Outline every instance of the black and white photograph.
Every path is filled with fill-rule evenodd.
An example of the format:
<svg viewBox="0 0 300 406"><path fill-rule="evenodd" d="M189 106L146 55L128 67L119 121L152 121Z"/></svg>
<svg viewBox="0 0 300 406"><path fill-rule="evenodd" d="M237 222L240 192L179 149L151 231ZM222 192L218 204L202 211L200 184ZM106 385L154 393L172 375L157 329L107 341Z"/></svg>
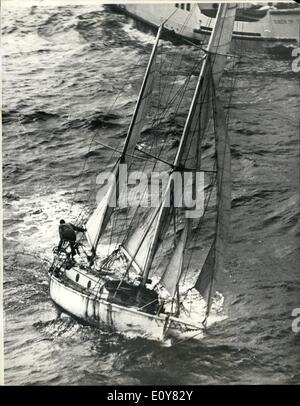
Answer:
<svg viewBox="0 0 300 406"><path fill-rule="evenodd" d="M151 392L152 400L193 400L193 390L176 391L174 387L224 385L300 385L300 284L299 219L300 5L294 1L272 2L185 2L143 1L123 2L91 0L3 0L1 5L2 61L2 298L1 332L3 348L1 384L5 386L84 386L113 387L106 399L142 404L144 399L138 388L146 385L163 389ZM136 388L132 393L121 393L124 385ZM173 391L163 391L173 385Z"/></svg>

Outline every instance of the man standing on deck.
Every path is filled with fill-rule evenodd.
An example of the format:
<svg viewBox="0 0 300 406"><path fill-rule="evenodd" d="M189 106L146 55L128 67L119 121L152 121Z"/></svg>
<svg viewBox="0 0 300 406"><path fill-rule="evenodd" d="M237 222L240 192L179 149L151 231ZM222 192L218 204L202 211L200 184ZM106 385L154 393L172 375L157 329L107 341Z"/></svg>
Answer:
<svg viewBox="0 0 300 406"><path fill-rule="evenodd" d="M66 223L64 219L60 220L59 230L60 240L58 247L59 252L64 242L68 242L70 246L71 250L71 254L73 258L78 252L79 251L75 248L76 236L76 231L79 232L83 232L88 231L84 228L78 227L70 223Z"/></svg>

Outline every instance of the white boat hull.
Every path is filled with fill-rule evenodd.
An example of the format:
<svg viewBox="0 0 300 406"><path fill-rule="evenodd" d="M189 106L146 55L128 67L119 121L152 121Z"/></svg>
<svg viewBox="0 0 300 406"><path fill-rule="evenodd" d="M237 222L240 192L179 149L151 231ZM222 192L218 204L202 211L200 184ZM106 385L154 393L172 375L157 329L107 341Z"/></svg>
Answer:
<svg viewBox="0 0 300 406"><path fill-rule="evenodd" d="M161 341L171 338L183 339L201 335L203 327L187 323L175 317L169 317L165 314L157 315L148 314L131 307L125 307L107 301L92 294L78 290L66 285L61 279L56 277L52 274L50 277L50 297L60 310L84 322L99 328L107 329L132 336L142 336L146 338Z"/></svg>
<svg viewBox="0 0 300 406"><path fill-rule="evenodd" d="M195 42L207 43L209 37L214 26L215 19L207 16L197 7L186 10L187 4L186 2L183 9L175 7L175 3L159 5L155 4L120 4L111 6L141 22L153 27L158 27L161 23L167 19L163 27L175 36L173 37L190 39ZM264 17L257 21L246 22L235 21L233 33L232 46L232 51L244 50L268 50L281 44L291 45L299 43L300 9L293 10L269 10ZM172 14L176 9L176 14Z"/></svg>

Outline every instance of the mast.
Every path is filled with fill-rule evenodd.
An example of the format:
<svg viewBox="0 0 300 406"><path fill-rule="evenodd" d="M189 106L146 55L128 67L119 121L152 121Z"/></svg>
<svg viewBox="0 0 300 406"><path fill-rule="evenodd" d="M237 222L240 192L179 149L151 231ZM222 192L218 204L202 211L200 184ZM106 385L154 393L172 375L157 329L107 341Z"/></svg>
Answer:
<svg viewBox="0 0 300 406"><path fill-rule="evenodd" d="M219 7L216 20L216 23L209 42L206 55L199 75L196 87L176 156L174 163L174 167L184 167L183 157L187 154L187 142L191 137L191 130L198 128L200 119L200 126L202 134L206 129L209 121L210 115L209 107L211 106L210 94L211 85L215 89L217 88L226 63L226 56L229 51L234 21L235 17L236 5L221 3ZM156 225L143 273L142 285L146 284L154 257L156 251L158 247L164 220L169 210L165 205L165 197L161 204ZM168 196L172 182L171 176L164 196ZM196 141L196 146L199 147L199 138L192 134L192 138Z"/></svg>
<svg viewBox="0 0 300 406"><path fill-rule="evenodd" d="M96 249L100 238L106 228L111 215L113 211L113 204L119 196L117 196L119 180L119 163L130 163L143 126L144 120L146 113L147 103L152 90L155 73L154 69L159 41L163 27L162 23L158 30L144 77L143 81L129 128L127 134L121 155L113 171L113 180L107 190L104 197L88 220L86 224L87 231L86 234L88 241L92 249L93 256L96 256Z"/></svg>

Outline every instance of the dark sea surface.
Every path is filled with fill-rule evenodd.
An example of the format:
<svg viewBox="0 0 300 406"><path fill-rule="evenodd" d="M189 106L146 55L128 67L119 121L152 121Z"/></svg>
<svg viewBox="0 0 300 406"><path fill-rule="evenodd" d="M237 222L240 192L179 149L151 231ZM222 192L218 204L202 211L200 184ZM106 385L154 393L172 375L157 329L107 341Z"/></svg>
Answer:
<svg viewBox="0 0 300 406"><path fill-rule="evenodd" d="M292 331L292 310L300 307L299 232L297 225L299 213L298 189L299 185L299 78L291 69L291 60L252 55L244 56L238 65L235 90L232 97L230 125L233 187L231 241L226 268L223 275L226 318L208 329L202 341L191 340L169 347L141 338L129 338L82 325L67 316L58 320L48 293L47 267L53 246L58 243L57 226L60 217L75 218L85 204L94 205L86 199L98 173L112 165L110 152L95 143L90 150L91 139L96 138L116 147L122 145L153 41L153 34L138 31L125 16L112 14L96 2L83 6L78 4L59 6L59 2L21 3L4 0L2 14L3 82L3 170L5 358L5 383L12 385L35 385L210 384L300 384L300 335ZM177 48L187 54L185 64L190 64L194 50L186 44ZM232 81L233 70L229 65L224 78ZM166 42L165 47L171 50L173 45Z"/></svg>

